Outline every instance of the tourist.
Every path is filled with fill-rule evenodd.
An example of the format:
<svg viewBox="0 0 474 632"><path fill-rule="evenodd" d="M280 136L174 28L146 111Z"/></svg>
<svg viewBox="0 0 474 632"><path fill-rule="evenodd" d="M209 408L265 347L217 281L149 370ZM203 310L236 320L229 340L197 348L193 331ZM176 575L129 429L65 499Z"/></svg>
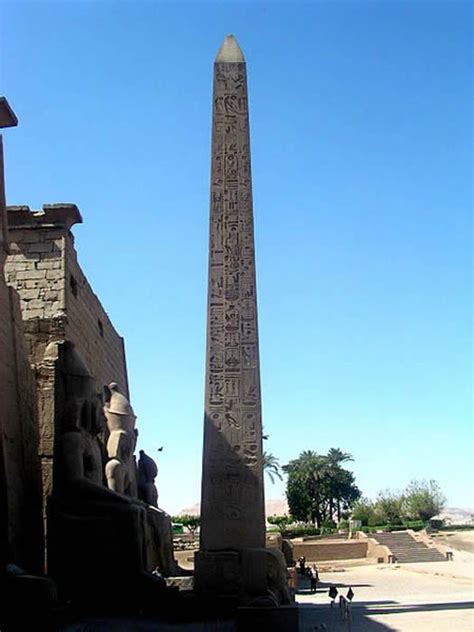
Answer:
<svg viewBox="0 0 474 632"><path fill-rule="evenodd" d="M299 560L299 564L300 572L301 576L304 577L306 569L305 568L306 560L305 556L300 556Z"/></svg>
<svg viewBox="0 0 474 632"><path fill-rule="evenodd" d="M297 572L295 566L288 568L288 585L291 603L295 601L295 596L297 588Z"/></svg>
<svg viewBox="0 0 474 632"><path fill-rule="evenodd" d="M319 579L318 572L316 567L317 566L313 564L313 565L310 569L311 593L316 593L316 589L318 580Z"/></svg>

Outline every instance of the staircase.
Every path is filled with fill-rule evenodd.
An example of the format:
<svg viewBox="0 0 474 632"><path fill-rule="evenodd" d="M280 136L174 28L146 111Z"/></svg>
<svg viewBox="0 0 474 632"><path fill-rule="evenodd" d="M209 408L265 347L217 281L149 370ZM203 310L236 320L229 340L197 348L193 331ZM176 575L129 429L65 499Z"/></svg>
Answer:
<svg viewBox="0 0 474 632"><path fill-rule="evenodd" d="M446 559L437 549L428 547L425 543L418 541L409 533L405 531L397 532L375 533L369 535L380 544L384 545L389 548L391 552L395 557L395 562L400 563L431 562L447 561Z"/></svg>

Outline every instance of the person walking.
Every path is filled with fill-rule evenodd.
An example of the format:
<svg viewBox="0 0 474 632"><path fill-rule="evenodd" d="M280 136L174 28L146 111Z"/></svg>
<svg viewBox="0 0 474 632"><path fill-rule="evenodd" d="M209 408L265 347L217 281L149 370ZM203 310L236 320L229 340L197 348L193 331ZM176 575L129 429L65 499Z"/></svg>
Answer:
<svg viewBox="0 0 474 632"><path fill-rule="evenodd" d="M301 556L299 559L299 565L300 573L302 577L305 577L305 568L306 560L305 556Z"/></svg>
<svg viewBox="0 0 474 632"><path fill-rule="evenodd" d="M290 596L291 603L295 602L295 597L297 589L298 580L296 567L293 566L288 569L288 585Z"/></svg>
<svg viewBox="0 0 474 632"><path fill-rule="evenodd" d="M316 589L318 580L319 579L318 572L316 567L317 566L313 564L313 565L310 569L310 579L311 585L310 587L311 593L316 593Z"/></svg>

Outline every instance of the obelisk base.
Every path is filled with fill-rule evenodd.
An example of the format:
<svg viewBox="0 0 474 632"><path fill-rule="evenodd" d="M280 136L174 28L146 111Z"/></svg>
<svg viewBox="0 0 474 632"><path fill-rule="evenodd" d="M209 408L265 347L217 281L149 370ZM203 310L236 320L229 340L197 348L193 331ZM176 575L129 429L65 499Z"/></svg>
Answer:
<svg viewBox="0 0 474 632"><path fill-rule="evenodd" d="M287 581L287 571L284 557L281 551L274 549L256 548L237 551L200 551L195 554L195 574L194 589L196 594L203 600L210 600L232 609L240 606L261 607L276 607L281 605L290 604L290 599Z"/></svg>

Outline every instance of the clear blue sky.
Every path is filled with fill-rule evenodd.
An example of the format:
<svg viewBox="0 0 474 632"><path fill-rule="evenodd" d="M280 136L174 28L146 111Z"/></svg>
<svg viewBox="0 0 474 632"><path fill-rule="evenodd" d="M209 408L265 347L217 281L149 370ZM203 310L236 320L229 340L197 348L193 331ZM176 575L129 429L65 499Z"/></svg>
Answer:
<svg viewBox="0 0 474 632"><path fill-rule="evenodd" d="M170 3L152 2L1 2L1 86L21 121L18 129L6 131L7 195L9 204L78 203L85 223L74 228L81 264L121 335L125 336L133 404L138 415L141 445L159 460L160 504L172 513L199 500L202 444L212 68L214 56L225 34L234 32L246 56L249 80L264 420L270 438L264 446L284 463L306 448L322 452L334 446L352 453L357 481L364 494L374 497L381 488L402 488L412 477L437 479L452 506L473 507L471 399L471 81L472 14L468 2ZM283 496L283 485L267 485L267 498Z"/></svg>

